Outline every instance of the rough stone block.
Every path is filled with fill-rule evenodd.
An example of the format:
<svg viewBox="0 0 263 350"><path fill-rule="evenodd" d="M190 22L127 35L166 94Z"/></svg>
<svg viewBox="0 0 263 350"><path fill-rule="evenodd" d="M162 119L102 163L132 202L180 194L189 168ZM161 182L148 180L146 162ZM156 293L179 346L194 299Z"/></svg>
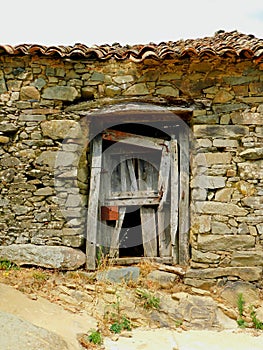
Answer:
<svg viewBox="0 0 263 350"><path fill-rule="evenodd" d="M141 95L145 95L149 94L149 91L145 83L139 83L132 86L125 91L124 95Z"/></svg>
<svg viewBox="0 0 263 350"><path fill-rule="evenodd" d="M211 227L211 216L205 215L201 215L194 217L192 221L193 221L193 229L195 230L199 233L205 233L210 231Z"/></svg>
<svg viewBox="0 0 263 350"><path fill-rule="evenodd" d="M133 281L137 281L139 277L140 273L140 269L137 267L127 267L125 268L120 268L110 269L106 271L100 272L97 273L97 280L102 281L108 280L109 281L115 283L122 283L123 281L128 282L132 280Z"/></svg>
<svg viewBox="0 0 263 350"><path fill-rule="evenodd" d="M76 88L68 86L55 86L53 87L49 87L45 89L42 95L43 98L46 99L54 100L69 101L73 101L77 98L78 94L78 92L76 89Z"/></svg>
<svg viewBox="0 0 263 350"><path fill-rule="evenodd" d="M215 152L217 153L201 153L197 154L194 158L194 165L199 166L210 166L216 164L229 164L231 161L232 157L231 153Z"/></svg>
<svg viewBox="0 0 263 350"><path fill-rule="evenodd" d="M214 147L225 148L237 148L238 146L238 142L237 140L225 139L214 139L213 141L213 145Z"/></svg>
<svg viewBox="0 0 263 350"><path fill-rule="evenodd" d="M23 100L27 100L25 101L32 100L37 100L37 102L40 98L40 94L38 90L38 89L33 86L25 86L21 88L20 93L20 99Z"/></svg>
<svg viewBox="0 0 263 350"><path fill-rule="evenodd" d="M199 249L203 251L232 251L236 249L240 249L253 248L255 247L255 237L251 236L227 235L198 235L198 249Z"/></svg>
<svg viewBox="0 0 263 350"><path fill-rule="evenodd" d="M263 250L252 250L250 251L237 251L233 253L231 263L232 266L263 266Z"/></svg>
<svg viewBox="0 0 263 350"><path fill-rule="evenodd" d="M229 276L238 277L245 281L256 281L261 279L262 275L262 268L258 267L216 267L218 268L196 269L191 269L186 272L185 278L188 279L190 278L195 279L213 279L221 277L231 277Z"/></svg>
<svg viewBox="0 0 263 350"><path fill-rule="evenodd" d="M167 87L162 87L157 89L156 92L157 95L161 95L168 96L178 97L179 95L179 90L170 86L165 86Z"/></svg>
<svg viewBox="0 0 263 350"><path fill-rule="evenodd" d="M231 282L233 281L228 281L221 291L220 292L220 296L229 303L233 307L237 307L237 302L239 293L240 294L242 294L244 299L245 303L249 305L257 303L260 301L259 290L252 283L239 281Z"/></svg>
<svg viewBox="0 0 263 350"><path fill-rule="evenodd" d="M214 98L213 102L216 103L225 103L230 101L235 97L232 94L225 90L221 90L217 92Z"/></svg>
<svg viewBox="0 0 263 350"><path fill-rule="evenodd" d="M161 286L167 286L170 284L175 282L178 278L178 276L172 273L166 272L164 271L154 270L147 275L147 279L154 282L158 282Z"/></svg>
<svg viewBox="0 0 263 350"><path fill-rule="evenodd" d="M263 159L263 147L259 147L257 148L247 149L244 151L240 153L240 156L244 158L244 159L251 160Z"/></svg>
<svg viewBox="0 0 263 350"><path fill-rule="evenodd" d="M243 208L242 208L235 204L231 203L225 203L217 202L207 201L205 202L196 202L196 212L200 213L209 214L215 214L231 216L246 216L249 212Z"/></svg>
<svg viewBox="0 0 263 350"><path fill-rule="evenodd" d="M232 232L230 228L229 229L228 225L222 222L212 222L212 226L211 230L213 234L230 234Z"/></svg>
<svg viewBox="0 0 263 350"><path fill-rule="evenodd" d="M237 137L247 135L249 134L249 127L244 126L232 125L194 125L193 128L194 136L197 137L214 137L218 138L225 137L225 138L232 137Z"/></svg>
<svg viewBox="0 0 263 350"><path fill-rule="evenodd" d="M221 188L225 186L225 184L226 178L218 176L211 176L201 175L193 178L193 179L191 182L191 187L193 188L197 188L212 189Z"/></svg>
<svg viewBox="0 0 263 350"><path fill-rule="evenodd" d="M45 188L40 188L34 192L34 195L39 196L49 196L53 195L54 191L51 187L43 187Z"/></svg>
<svg viewBox="0 0 263 350"><path fill-rule="evenodd" d="M51 151L43 151L40 155L36 160L36 164L42 165L46 165L50 168L54 168L55 163L57 154L57 152Z"/></svg>
<svg viewBox="0 0 263 350"><path fill-rule="evenodd" d="M19 128L18 126L12 123L2 122L0 124L0 132L5 134L9 134L9 133L11 134L16 133Z"/></svg>
<svg viewBox="0 0 263 350"><path fill-rule="evenodd" d="M10 138L9 137L0 135L0 143L3 144L7 144L10 140Z"/></svg>
<svg viewBox="0 0 263 350"><path fill-rule="evenodd" d="M233 194L234 189L230 188L225 188L218 190L215 195L215 200L221 202L230 202L232 194Z"/></svg>
<svg viewBox="0 0 263 350"><path fill-rule="evenodd" d="M254 196L249 196L242 199L242 204L249 207L253 209L262 209L263 207L263 196L253 197Z"/></svg>
<svg viewBox="0 0 263 350"><path fill-rule="evenodd" d="M233 124L254 125L263 125L263 114L259 113L246 112L240 113L236 112L232 114L231 117Z"/></svg>
<svg viewBox="0 0 263 350"><path fill-rule="evenodd" d="M80 136L80 127L78 123L74 121L70 120L53 120L51 121L45 121L41 123L41 127L43 135L51 138L54 140L64 139L67 137L76 138Z"/></svg>
<svg viewBox="0 0 263 350"><path fill-rule="evenodd" d="M209 263L207 264L214 263L219 263L220 259L220 255L213 253L208 252L204 253L198 250L194 249L192 249L192 260L196 262L205 263Z"/></svg>

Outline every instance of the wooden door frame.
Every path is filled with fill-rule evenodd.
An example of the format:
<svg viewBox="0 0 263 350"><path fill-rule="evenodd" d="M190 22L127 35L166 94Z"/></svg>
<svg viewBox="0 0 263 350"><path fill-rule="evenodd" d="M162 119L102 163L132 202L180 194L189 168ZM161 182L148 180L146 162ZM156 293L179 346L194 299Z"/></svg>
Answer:
<svg viewBox="0 0 263 350"><path fill-rule="evenodd" d="M176 109L172 114L170 110L166 112L157 110L146 110L136 109L133 104L130 109L122 109L118 105L115 111L103 113L92 113L89 117L91 126L94 121L96 124L96 128L102 131L106 129L111 125L125 123L144 124L152 126L155 123L160 123L173 122L173 113L176 123L180 118L182 122L177 140L179 145L179 149L177 161L180 165L178 179L175 175L175 170L171 166L171 184L173 179L179 183L179 193L171 193L171 209L175 216L178 216L178 227L174 226L174 233L171 234L174 240L172 243L172 257L157 258L154 260L187 266L190 258L189 249L190 208L189 179L189 129L184 121L191 118L192 110L180 109ZM91 129L92 147L92 155L90 183L95 180L95 185L90 187L87 222L86 229L86 249L87 261L86 266L88 270L95 270L96 266L96 247L97 243L96 239L97 227L99 216L98 209L98 205L96 207L95 200L98 203L100 175L98 172L98 166L101 165L101 152L99 156L99 149L102 153L102 136L93 137L93 133L98 134L98 132ZM129 261L135 259L125 259Z"/></svg>

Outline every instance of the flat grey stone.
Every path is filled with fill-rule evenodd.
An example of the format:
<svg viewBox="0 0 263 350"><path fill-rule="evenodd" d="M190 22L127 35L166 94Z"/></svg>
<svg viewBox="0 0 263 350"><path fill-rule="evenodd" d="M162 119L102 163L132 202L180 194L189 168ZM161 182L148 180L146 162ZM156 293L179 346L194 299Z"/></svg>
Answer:
<svg viewBox="0 0 263 350"><path fill-rule="evenodd" d="M52 87L49 87L45 89L43 94L42 97L46 99L56 100L69 101L74 101L78 95L78 94L77 90L73 87L67 86L56 86Z"/></svg>
<svg viewBox="0 0 263 350"><path fill-rule="evenodd" d="M0 350L11 350L15 349L24 350L51 350L67 350L69 349L65 341L58 335L43 328L38 327L27 321L25 321L11 314L0 311Z"/></svg>
<svg viewBox="0 0 263 350"><path fill-rule="evenodd" d="M220 250L227 251L232 251L237 249L241 249L254 248L255 244L255 237L246 235L227 235L221 234L219 235L217 234L201 235L202 234L198 235L198 249L199 249L205 252L206 251L213 251L215 252Z"/></svg>
<svg viewBox="0 0 263 350"><path fill-rule="evenodd" d="M186 272L185 279L191 278L194 279L212 279L220 277L229 276L239 277L241 279L245 281L256 281L261 279L262 277L262 268L256 267L217 267L217 268L195 269L190 269Z"/></svg>
<svg viewBox="0 0 263 350"><path fill-rule="evenodd" d="M127 282L131 280L133 281L137 281L139 277L140 273L140 269L137 267L127 267L123 268L119 268L111 269L106 271L100 272L97 273L97 280L101 281L104 280L108 280L108 281L116 283L120 283L124 281Z"/></svg>
<svg viewBox="0 0 263 350"><path fill-rule="evenodd" d="M152 281L160 283L162 285L166 285L174 282L177 280L178 276L172 273L163 271L155 270L154 270L147 275L147 279Z"/></svg>

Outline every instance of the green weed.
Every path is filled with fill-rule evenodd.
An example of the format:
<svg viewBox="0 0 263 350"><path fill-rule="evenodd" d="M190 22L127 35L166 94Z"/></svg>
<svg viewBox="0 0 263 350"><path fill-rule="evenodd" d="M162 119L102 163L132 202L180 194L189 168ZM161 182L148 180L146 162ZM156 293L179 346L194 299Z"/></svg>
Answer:
<svg viewBox="0 0 263 350"><path fill-rule="evenodd" d="M256 313L253 306L252 305L250 314L254 327L254 328L258 329L263 330L263 322L262 322L257 318Z"/></svg>
<svg viewBox="0 0 263 350"><path fill-rule="evenodd" d="M178 327L182 326L183 324L183 320L177 319L179 320L175 320L175 326Z"/></svg>
<svg viewBox="0 0 263 350"><path fill-rule="evenodd" d="M120 302L120 298L119 295L116 295L116 302L111 304L110 307L113 311L108 311L104 313L104 317L107 321L111 323L110 327L109 328L111 332L116 334L121 333L122 330L126 330L131 331L131 322L126 316L121 314Z"/></svg>
<svg viewBox="0 0 263 350"><path fill-rule="evenodd" d="M8 271L12 269L16 270L20 268L14 263L6 259L2 259L1 261L0 259L0 270L6 270Z"/></svg>
<svg viewBox="0 0 263 350"><path fill-rule="evenodd" d="M138 289L137 288L136 292L138 296L142 299L143 303L143 307L147 309L157 309L157 311L160 307L160 298L159 298L155 296L149 292L144 290Z"/></svg>
<svg viewBox="0 0 263 350"><path fill-rule="evenodd" d="M238 295L237 303L239 314L240 318L241 317L243 316L244 308L245 300L244 302L243 294L241 293L239 294Z"/></svg>
<svg viewBox="0 0 263 350"><path fill-rule="evenodd" d="M91 332L88 336L89 343L90 342L94 344L101 345L103 341L103 340L102 336L100 332L96 330L91 330Z"/></svg>
<svg viewBox="0 0 263 350"><path fill-rule="evenodd" d="M122 329L123 330L131 331L131 321L127 318L124 316L123 315L121 322L117 321L116 321L110 326L110 330L111 332L116 334L121 333Z"/></svg>

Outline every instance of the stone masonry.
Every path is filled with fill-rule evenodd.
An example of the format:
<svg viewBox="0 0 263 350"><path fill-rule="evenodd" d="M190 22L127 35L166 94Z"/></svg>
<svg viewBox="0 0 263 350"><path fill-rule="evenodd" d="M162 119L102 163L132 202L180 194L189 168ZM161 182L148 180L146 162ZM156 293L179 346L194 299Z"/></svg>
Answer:
<svg viewBox="0 0 263 350"><path fill-rule="evenodd" d="M89 191L89 152L88 143L83 149L83 137L87 138L88 130L80 125L88 112L97 111L102 107L129 102L143 102L162 106L168 109L175 106L191 109L191 119L188 124L192 132L190 181L191 191L190 268L186 275L186 283L197 286L213 283L222 278L239 279L255 282L261 281L263 262L263 63L246 57L190 57L159 60L148 58L141 62L91 59L80 57L65 58L38 54L27 55L21 54L13 56L6 53L0 53L0 245L4 246L24 244L71 247L78 250L84 247L83 231L84 227L83 216ZM64 187L70 188L65 194Z"/></svg>

